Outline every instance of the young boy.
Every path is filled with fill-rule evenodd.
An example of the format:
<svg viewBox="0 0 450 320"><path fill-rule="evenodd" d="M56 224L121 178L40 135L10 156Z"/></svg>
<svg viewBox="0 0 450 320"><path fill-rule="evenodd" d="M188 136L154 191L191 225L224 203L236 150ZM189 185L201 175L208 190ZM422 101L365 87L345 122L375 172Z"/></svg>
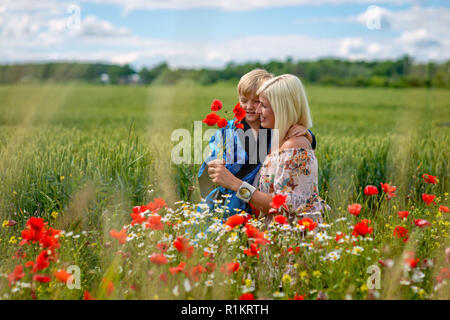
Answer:
<svg viewBox="0 0 450 320"><path fill-rule="evenodd" d="M260 116L256 112L259 101L258 97L256 93L260 86L266 81L274 77L264 69L255 69L241 77L237 87L240 105L246 112L246 115L242 122L244 129L236 129L234 120L230 120L225 128L219 129L211 139L209 145L212 151L200 168L198 176L201 195L206 201L211 210L214 208L214 200L225 200L227 204L228 210L224 214L223 218L236 214L243 210L252 213L252 209L248 204L237 197L234 191L218 186L213 185L208 175L208 168L207 163L223 155L225 162L225 167L238 178L250 184L257 186L258 182L256 178L263 162L270 149L271 131L267 129L262 128L260 124ZM312 147L314 150L316 146L316 141L314 135L308 130ZM288 131L288 136L295 136L298 132L298 128L294 126ZM230 148L230 142L234 144ZM232 140L228 140L231 136Z"/></svg>

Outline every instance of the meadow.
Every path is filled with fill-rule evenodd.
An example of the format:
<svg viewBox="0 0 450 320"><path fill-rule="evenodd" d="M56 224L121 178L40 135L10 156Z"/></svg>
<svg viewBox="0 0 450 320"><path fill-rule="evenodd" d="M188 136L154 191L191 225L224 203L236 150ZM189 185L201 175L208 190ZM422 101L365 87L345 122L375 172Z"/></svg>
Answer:
<svg viewBox="0 0 450 320"><path fill-rule="evenodd" d="M201 204L196 177L200 165L171 163L171 132L179 127L193 131L193 121L204 118L213 99L222 99L225 109L231 110L237 101L236 83L223 83L202 87L187 82L172 86L97 86L78 83L0 86L0 223L0 299L189 299L234 299L241 298L280 299L449 299L449 214L443 207L448 206L449 170L450 91L442 89L341 88L306 86L313 119L312 130L316 136L320 194L333 209L325 217L325 223L305 232L309 225L289 226L275 222L264 232L261 222L239 213L240 223L221 223L219 218L224 209L218 204L214 212L205 211ZM68 289L66 269L72 264L80 268L81 281L79 289ZM23 230L46 230L52 244L24 239ZM373 264L381 270L380 286L376 289L367 287L368 269ZM380 183L396 186L395 197L389 200ZM358 215L349 214L348 204L361 203L362 209ZM377 186L379 193L373 196L364 195L366 185ZM365 219L366 233L355 233L355 225ZM427 204L422 197L423 193L437 196L432 203ZM422 174L438 177L437 183L426 182ZM39 221L27 222L32 217L39 217L49 224L44 227ZM402 219L397 211L408 211L408 216ZM400 232L398 226L407 229L408 235ZM48 226L60 231L47 231Z"/></svg>

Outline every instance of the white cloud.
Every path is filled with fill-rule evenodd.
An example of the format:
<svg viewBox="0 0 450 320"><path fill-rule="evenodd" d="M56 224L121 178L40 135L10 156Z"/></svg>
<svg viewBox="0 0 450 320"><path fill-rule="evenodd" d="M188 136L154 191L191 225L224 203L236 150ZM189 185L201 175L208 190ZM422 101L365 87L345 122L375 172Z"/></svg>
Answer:
<svg viewBox="0 0 450 320"><path fill-rule="evenodd" d="M352 60L369 60L389 58L393 58L397 55L393 51L391 45L387 46L383 44L383 45L377 42L371 42L359 37L354 38L346 38L341 40L339 48L339 56L345 58Z"/></svg>
<svg viewBox="0 0 450 320"><path fill-rule="evenodd" d="M211 8L229 11L243 11L268 8L293 6L316 5L331 5L354 4L375 4L384 3L395 4L416 3L426 0L280 0L276 1L270 0L217 0L213 1L209 0L169 0L165 1L157 0L129 0L125 1L119 0L82 0L88 2L94 2L100 4L104 4L115 5L123 9L123 12L126 13L137 10L179 9L206 8Z"/></svg>
<svg viewBox="0 0 450 320"><path fill-rule="evenodd" d="M97 38L106 37L119 37L129 35L132 33L126 28L122 27L114 27L111 23L107 21L101 20L94 16L87 16L81 23L80 31L76 34L81 37L93 37Z"/></svg>
<svg viewBox="0 0 450 320"><path fill-rule="evenodd" d="M138 57L138 53L133 52L128 54L112 56L109 62L122 65L126 64L130 64L134 62L135 62Z"/></svg>
<svg viewBox="0 0 450 320"><path fill-rule="evenodd" d="M175 67L199 67L203 66L222 67L226 62L267 61L271 59L282 60L289 56L295 59L316 59L322 57L335 57L351 59L375 59L396 58L407 53L421 60L435 59L441 60L450 58L450 35L449 27L450 9L433 7L423 8L417 6L395 11L381 9L381 27L392 31L391 36L379 36L381 31L373 30L369 36L315 37L302 34L254 35L224 41L220 39L213 40L199 39L195 41L176 41L138 37L128 29L91 15L82 19L78 29L67 30L67 12L68 2L52 0L44 0L37 2L29 0L5 0L0 6L0 63L56 60L100 61L117 63L151 64L165 60ZM374 12L365 12L355 17L333 17L333 19L365 24L368 19L373 19ZM162 5L182 6L180 1L172 0L164 4L160 1L144 1L149 6L156 3ZM247 1L245 6L270 6L271 1ZM237 0L218 1L223 8L237 6ZM207 5L210 1L183 1L184 5ZM308 0L302 1L281 0L278 5L313 2ZM354 3L376 3L381 1L347 0ZM120 4L117 0L97 0L97 2ZM336 3L328 0L317 0L313 3ZM129 0L130 5L137 5L143 1Z"/></svg>
<svg viewBox="0 0 450 320"><path fill-rule="evenodd" d="M426 29L416 29L418 30L407 31L403 32L399 40L407 45L410 45L420 47L431 47L440 46L440 42L432 38L428 33Z"/></svg>

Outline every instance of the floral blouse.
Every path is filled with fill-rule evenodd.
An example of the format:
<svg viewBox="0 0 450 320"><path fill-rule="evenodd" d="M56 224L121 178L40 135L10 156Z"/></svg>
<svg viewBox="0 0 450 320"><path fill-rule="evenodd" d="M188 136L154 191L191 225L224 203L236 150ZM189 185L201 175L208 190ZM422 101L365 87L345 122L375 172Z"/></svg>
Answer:
<svg viewBox="0 0 450 320"><path fill-rule="evenodd" d="M323 222L321 211L330 209L323 199L319 197L318 190L318 163L313 149L295 148L290 148L269 154L266 158L261 169L258 189L263 192L273 194L271 195L280 194L287 195L286 202L289 209L290 216L305 217L309 217L316 221Z"/></svg>

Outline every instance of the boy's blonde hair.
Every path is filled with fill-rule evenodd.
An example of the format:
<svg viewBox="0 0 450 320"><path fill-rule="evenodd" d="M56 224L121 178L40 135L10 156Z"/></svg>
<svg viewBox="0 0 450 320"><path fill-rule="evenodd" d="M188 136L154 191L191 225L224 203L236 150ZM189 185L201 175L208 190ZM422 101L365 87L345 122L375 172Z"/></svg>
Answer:
<svg viewBox="0 0 450 320"><path fill-rule="evenodd" d="M266 81L273 78L273 75L267 71L263 69L258 68L249 72L242 76L238 84L237 89L239 96L243 96L249 99L251 95L255 95L260 86Z"/></svg>
<svg viewBox="0 0 450 320"><path fill-rule="evenodd" d="M288 130L292 125L297 124L303 126L307 129L312 127L312 120L305 90L300 79L292 74L285 74L266 81L257 91L257 95L263 94L269 101L274 112L275 120L274 129L278 129L280 146Z"/></svg>

